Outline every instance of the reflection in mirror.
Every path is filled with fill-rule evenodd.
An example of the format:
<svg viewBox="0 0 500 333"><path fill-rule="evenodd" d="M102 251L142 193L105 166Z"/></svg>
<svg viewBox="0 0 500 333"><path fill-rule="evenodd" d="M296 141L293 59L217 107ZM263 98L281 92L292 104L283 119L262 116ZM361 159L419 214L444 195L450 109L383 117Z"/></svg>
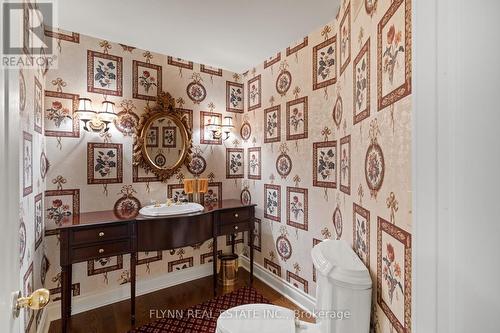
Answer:
<svg viewBox="0 0 500 333"><path fill-rule="evenodd" d="M148 172L151 171L163 181L168 179L183 165L189 165L191 160L192 146L192 135L188 117L190 115L175 107L175 100L171 95L165 92L160 92L157 98L156 104L152 106L147 105L136 129L136 136L134 137L133 160L134 165L144 169Z"/></svg>
<svg viewBox="0 0 500 333"><path fill-rule="evenodd" d="M155 164L158 168L165 169L173 168L178 161L181 154L184 148L184 141L179 127L171 117L167 116L162 116L153 121L146 130L145 144L146 146L147 158Z"/></svg>

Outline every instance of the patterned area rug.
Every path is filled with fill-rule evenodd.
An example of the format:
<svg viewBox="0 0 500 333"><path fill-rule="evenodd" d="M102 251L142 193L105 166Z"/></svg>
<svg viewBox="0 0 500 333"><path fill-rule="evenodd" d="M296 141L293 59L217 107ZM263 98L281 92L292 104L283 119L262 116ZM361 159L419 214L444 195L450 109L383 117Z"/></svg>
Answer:
<svg viewBox="0 0 500 333"><path fill-rule="evenodd" d="M232 292L215 298L211 300L186 309L169 314L166 318L161 319L130 331L128 333L214 333L216 329L216 325L217 319L222 312L230 308L240 305L255 303L264 303L269 304L270 302L251 287L243 287Z"/></svg>

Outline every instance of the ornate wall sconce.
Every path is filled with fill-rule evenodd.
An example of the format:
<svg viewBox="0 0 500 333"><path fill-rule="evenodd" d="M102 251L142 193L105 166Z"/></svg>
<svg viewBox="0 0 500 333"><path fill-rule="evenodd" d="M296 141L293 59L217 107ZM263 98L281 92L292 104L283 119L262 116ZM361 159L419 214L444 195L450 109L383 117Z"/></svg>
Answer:
<svg viewBox="0 0 500 333"><path fill-rule="evenodd" d="M227 140L229 138L231 131L234 126L233 125L232 117L230 116L225 116L223 122L223 124L220 124L218 115L215 115L211 116L209 124L204 125L212 132L212 138L216 140L221 139L224 132L225 136L224 140Z"/></svg>
<svg viewBox="0 0 500 333"><path fill-rule="evenodd" d="M109 125L116 117L115 109L114 108L115 104L110 101L106 101L106 100L102 102L101 110L98 112L94 111L92 107L92 101L88 98L80 98L78 108L75 112L84 125L83 129L88 132L92 132L96 133L101 132L105 132L109 131Z"/></svg>

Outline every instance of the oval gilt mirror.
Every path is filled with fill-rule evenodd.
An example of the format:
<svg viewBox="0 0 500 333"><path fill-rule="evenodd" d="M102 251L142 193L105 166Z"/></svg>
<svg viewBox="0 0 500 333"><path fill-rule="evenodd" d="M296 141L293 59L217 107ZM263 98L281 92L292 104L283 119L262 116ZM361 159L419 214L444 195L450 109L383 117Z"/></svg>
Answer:
<svg viewBox="0 0 500 333"><path fill-rule="evenodd" d="M146 107L145 111L136 130L136 134L134 144L134 164L152 172L165 181L173 175L183 164L188 165L190 160L192 145L191 130L188 125L187 117L183 112L176 110L174 99L167 93L162 92L158 97L156 105L152 107Z"/></svg>

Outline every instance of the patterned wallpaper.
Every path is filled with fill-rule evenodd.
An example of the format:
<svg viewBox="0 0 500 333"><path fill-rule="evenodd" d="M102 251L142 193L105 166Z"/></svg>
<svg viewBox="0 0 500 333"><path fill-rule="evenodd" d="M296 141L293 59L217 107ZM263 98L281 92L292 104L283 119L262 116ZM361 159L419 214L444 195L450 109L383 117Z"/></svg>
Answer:
<svg viewBox="0 0 500 333"><path fill-rule="evenodd" d="M44 76L44 69L20 68L19 73L19 101L21 125L20 142L20 166L21 170L19 211L20 217L19 229L20 247L19 251L20 257L20 289L24 295L28 295L33 291L41 287L44 283L47 262L46 249L43 239L44 226L43 221L43 194L46 187L46 177L48 164L46 158L45 138L43 134L43 93L45 85ZM44 310L38 311L22 310L21 315L21 327L24 327L26 332L37 330Z"/></svg>
<svg viewBox="0 0 500 333"><path fill-rule="evenodd" d="M133 47L60 30L49 30L45 34L54 39L58 52L58 68L48 70L44 95L44 133L46 137L47 157L50 162L44 199L45 225L45 245L49 264L44 285L51 289L54 302L60 299L59 239L54 230L57 226L74 222L78 212L113 210L124 216L136 213L139 208L155 201L164 202L167 197L183 196L182 179L194 177L191 171L209 179L209 192L203 197L205 205L214 206L222 198L239 198L243 164L238 149L241 144L237 131L227 140L213 140L210 132L203 129L212 114L222 117L231 115L238 130L243 111L243 85L240 75L220 69L139 49ZM188 115L193 130L194 156L189 169L184 167L166 183L159 182L154 175L132 165L133 131L147 103L153 103L159 90L169 92L176 100L176 106ZM73 293L75 301L81 295L96 294L106 288L115 287L129 282L129 255L124 255L73 265ZM212 261L210 240L199 246L139 254L138 279L142 280ZM115 102L118 117L107 134L86 132L73 115L78 97L89 97L97 109L104 100ZM234 165L226 171L221 165L227 155ZM228 239L220 239L219 248L223 250ZM170 148L164 146L160 153L167 154Z"/></svg>
<svg viewBox="0 0 500 333"><path fill-rule="evenodd" d="M120 214L133 214L140 206L182 194L182 179L196 172L210 179L210 190L203 200L206 205L214 205L223 198L240 198L244 202L257 202L256 259L258 263L305 293L314 296L316 279L310 256L311 247L327 237L349 241L370 270L374 284L372 325L376 332L411 331L411 10L411 0L352 0L343 2L335 20L241 75L117 43L59 30L46 30L46 37L54 39L58 54L58 69L23 70L20 82L23 126L23 182L20 218L22 280L27 291L40 286L50 287L55 303L60 297L59 243L55 226L73 222L79 212L115 209ZM147 103L151 103L160 88L175 97L179 108L188 114L193 127L194 155L189 170L185 167L166 184L158 181L154 176L132 166L131 159L134 128ZM119 256L73 265L73 294L76 298L129 282L128 256ZM211 261L210 241L196 247L140 254L139 279L146 279ZM106 135L85 132L73 115L78 97L90 97L96 109L104 100L114 101L119 117ZM221 118L232 114L236 128L229 141L213 140L203 126L214 114ZM27 331L35 329L41 316L41 312L24 314ZM237 244L245 243L239 234Z"/></svg>
<svg viewBox="0 0 500 333"><path fill-rule="evenodd" d="M247 160L242 198L258 204L259 231L255 239L260 248L256 257L259 264L305 293L315 296L316 276L310 257L311 248L325 238L342 239L351 244L370 271L373 283L373 313L372 328L377 332L411 332L411 232L412 228L411 197L411 0L350 0L344 0L335 20L293 44L244 74L247 108L241 130Z"/></svg>

